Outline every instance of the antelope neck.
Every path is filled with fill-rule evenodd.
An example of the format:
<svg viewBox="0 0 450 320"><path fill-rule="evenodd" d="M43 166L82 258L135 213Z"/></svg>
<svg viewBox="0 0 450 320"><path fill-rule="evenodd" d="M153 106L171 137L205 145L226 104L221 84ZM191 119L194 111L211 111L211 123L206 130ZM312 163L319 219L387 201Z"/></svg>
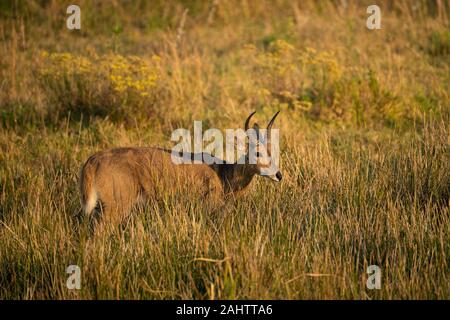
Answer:
<svg viewBox="0 0 450 320"><path fill-rule="evenodd" d="M219 164L214 168L220 179L224 188L224 193L236 192L240 191L244 189L249 185L253 178L256 173L255 165L243 164L237 164Z"/></svg>

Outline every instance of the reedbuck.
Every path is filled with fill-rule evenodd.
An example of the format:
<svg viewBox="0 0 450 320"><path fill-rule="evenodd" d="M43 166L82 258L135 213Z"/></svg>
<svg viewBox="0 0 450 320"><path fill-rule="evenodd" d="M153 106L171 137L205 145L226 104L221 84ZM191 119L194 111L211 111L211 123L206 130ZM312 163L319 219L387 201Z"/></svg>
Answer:
<svg viewBox="0 0 450 320"><path fill-rule="evenodd" d="M253 143L247 143L247 148L244 155L245 159L236 163L219 163L209 164L205 163L175 164L171 156L171 151L166 149L146 147L132 147L111 149L97 153L88 158L81 171L80 180L81 204L85 216L90 217L94 209L99 205L102 219L113 224L119 223L129 212L134 205L142 200L160 199L165 195L187 194L191 197L201 197L217 199L222 199L228 195L242 191L250 184L255 175L265 176L275 181L280 181L282 176L277 166L271 163L271 131L273 123L279 112L277 112L268 124L266 140L261 139L258 125L254 123L253 130L258 134L252 135ZM249 123L255 111L246 120L244 125L246 134L250 141L249 128ZM252 165L248 159L252 151L256 158Z"/></svg>

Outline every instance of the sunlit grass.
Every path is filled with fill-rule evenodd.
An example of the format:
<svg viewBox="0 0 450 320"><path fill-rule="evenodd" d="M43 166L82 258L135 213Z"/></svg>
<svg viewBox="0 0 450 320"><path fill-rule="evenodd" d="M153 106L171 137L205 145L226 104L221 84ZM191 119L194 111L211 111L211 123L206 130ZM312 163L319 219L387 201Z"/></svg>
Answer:
<svg viewBox="0 0 450 320"><path fill-rule="evenodd" d="M11 299L329 299L448 299L450 295L450 198L449 103L448 8L436 1L419 1L413 11L409 1L381 1L383 30L370 31L365 28L365 3L333 1L220 2L211 6L208 2L179 2L137 1L111 6L105 2L80 1L83 17L82 31L66 31L62 4L51 6L36 1L16 2L16 9L6 6L0 12L0 191L0 298ZM74 216L79 212L78 171L91 153L115 146L170 146L171 131L181 126L192 130L193 120L204 120L204 128L215 127L221 129L242 127L245 117L255 109L260 126L278 110L282 110L276 124L281 130L281 167L284 179L278 184L259 177L244 196L230 201L222 209L212 208L188 194L178 195L183 200L161 199L135 211L114 235L90 238L84 225L78 225ZM82 290L67 290L66 267L74 263L82 269ZM378 265L382 271L382 289L367 290L367 266Z"/></svg>

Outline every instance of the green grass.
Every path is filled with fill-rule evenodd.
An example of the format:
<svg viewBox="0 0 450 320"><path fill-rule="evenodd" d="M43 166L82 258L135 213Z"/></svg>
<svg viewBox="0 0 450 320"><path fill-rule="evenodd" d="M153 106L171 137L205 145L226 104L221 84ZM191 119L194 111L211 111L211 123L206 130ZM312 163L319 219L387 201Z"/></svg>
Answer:
<svg viewBox="0 0 450 320"><path fill-rule="evenodd" d="M113 6L80 0L83 22L81 32L64 30L65 7L38 1L4 3L0 12L0 80L0 282L0 299L450 299L450 188L449 109L448 2L420 1L414 11L408 1L381 1L383 30L370 31L365 28L366 3L350 3L345 10L340 1L303 1L296 6L289 1L227 2L157 2L151 7L140 1ZM224 129L241 127L247 115L255 109L261 125L277 110L282 110L275 126L281 129L281 184L258 177L244 196L230 200L222 210L215 210L188 195L179 195L179 201L168 198L134 211L124 226L111 235L89 238L84 226L78 226L74 215L79 211L78 174L83 163L93 152L116 146L170 146L170 132L177 127L193 128L193 120L205 120L204 126ZM143 90L129 85L125 91L114 90L114 82L106 76L109 69L98 64L81 74L63 71L82 57L93 63L106 56L144 62L156 68L157 81ZM65 268L74 263L82 269L82 290L67 290ZM378 265L382 272L381 290L366 289L367 266ZM72 58L65 62L52 62L50 54L69 52ZM179 27L185 8L189 8L182 34ZM146 75L138 72L134 82ZM154 55L161 59L154 65Z"/></svg>

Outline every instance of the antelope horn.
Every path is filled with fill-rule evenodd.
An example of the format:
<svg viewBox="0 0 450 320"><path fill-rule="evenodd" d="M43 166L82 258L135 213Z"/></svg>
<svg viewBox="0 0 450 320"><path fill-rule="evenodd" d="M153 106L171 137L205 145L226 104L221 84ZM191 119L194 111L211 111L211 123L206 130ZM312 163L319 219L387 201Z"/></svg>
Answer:
<svg viewBox="0 0 450 320"><path fill-rule="evenodd" d="M273 117L269 123L267 127L267 131L271 132L270 131L274 122L276 118L280 112L279 110Z"/></svg>
<svg viewBox="0 0 450 320"><path fill-rule="evenodd" d="M252 117L256 112L255 110L253 113L251 113L245 122L245 126L244 127L246 132L249 128L249 124L250 120Z"/></svg>

